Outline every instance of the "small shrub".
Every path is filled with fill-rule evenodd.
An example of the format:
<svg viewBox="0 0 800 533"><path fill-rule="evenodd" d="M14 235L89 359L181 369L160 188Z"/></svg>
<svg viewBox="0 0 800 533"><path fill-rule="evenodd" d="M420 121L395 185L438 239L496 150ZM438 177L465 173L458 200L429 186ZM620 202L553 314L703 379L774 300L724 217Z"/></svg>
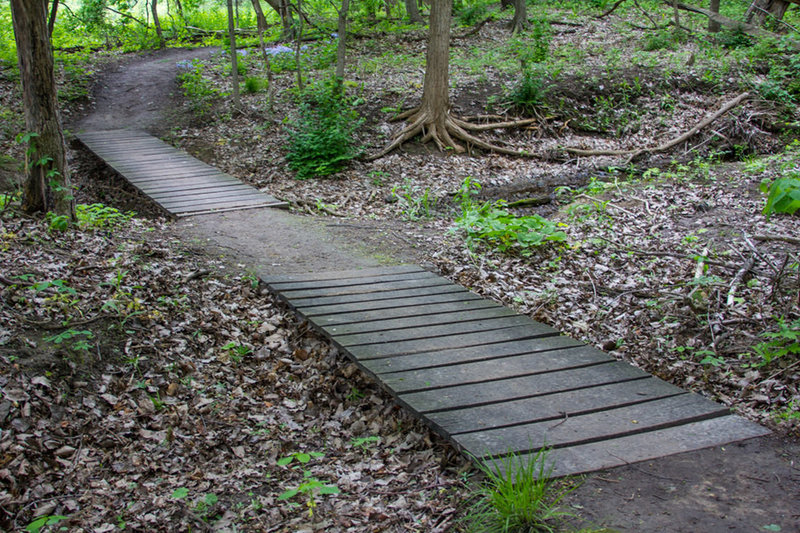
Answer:
<svg viewBox="0 0 800 533"><path fill-rule="evenodd" d="M506 96L506 102L520 112L531 114L545 105L548 85L545 70L537 65L526 69L517 83Z"/></svg>
<svg viewBox="0 0 800 533"><path fill-rule="evenodd" d="M215 104L222 95L204 76L204 64L200 61L196 59L189 62L182 62L178 65L183 71L178 76L179 83L184 95L189 101L193 113L203 118L207 117Z"/></svg>
<svg viewBox="0 0 800 533"><path fill-rule="evenodd" d="M115 208L107 206L101 203L93 204L77 204L75 211L77 221L79 226L83 228L102 229L110 229L118 227L127 223L136 215L132 212L124 213Z"/></svg>
<svg viewBox="0 0 800 533"><path fill-rule="evenodd" d="M555 531L558 520L572 515L559 507L560 501L573 489L569 488L558 488L551 479L552 465L547 466L547 450L543 449L534 455L525 457L513 454L501 459L490 458L489 464L482 463L478 466L485 476L485 481L472 493L475 501L464 520L467 531L486 533L506 533L526 531L547 532Z"/></svg>
<svg viewBox="0 0 800 533"><path fill-rule="evenodd" d="M268 81L262 78L254 77L249 77L245 79L244 86L244 92L252 94L264 91L268 86Z"/></svg>
<svg viewBox="0 0 800 533"><path fill-rule="evenodd" d="M487 16L488 11L487 7L483 4L478 3L478 4L469 5L460 10L457 15L457 19L460 25L466 27L473 26Z"/></svg>
<svg viewBox="0 0 800 533"><path fill-rule="evenodd" d="M642 44L642 48L644 51L671 50L676 50L679 44L676 39L673 31L662 30L653 33L649 33Z"/></svg>
<svg viewBox="0 0 800 533"><path fill-rule="evenodd" d="M362 122L354 108L354 101L343 94L336 81L332 79L325 82L311 85L300 95L296 118L289 123L289 151L287 158L290 168L295 171L298 179L305 179L333 174L339 171L352 159L359 154L355 146L354 133Z"/></svg>
<svg viewBox="0 0 800 533"><path fill-rule="evenodd" d="M769 340L759 343L753 347L755 354L759 356L761 360L756 363L756 366L765 366L780 358L787 358L791 360L786 364L795 363L800 357L800 317L792 322L787 322L785 317L778 318L778 332L768 332L761 334L762 337Z"/></svg>

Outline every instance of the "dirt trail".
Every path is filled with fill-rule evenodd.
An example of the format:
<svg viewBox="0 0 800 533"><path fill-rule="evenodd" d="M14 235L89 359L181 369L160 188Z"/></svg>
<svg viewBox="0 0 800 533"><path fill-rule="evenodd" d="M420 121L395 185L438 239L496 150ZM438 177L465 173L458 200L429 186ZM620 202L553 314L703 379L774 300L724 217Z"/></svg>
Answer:
<svg viewBox="0 0 800 533"><path fill-rule="evenodd" d="M800 443L788 438L773 436L627 466L589 476L566 500L574 512L582 518L581 526L607 527L606 531L657 532L711 532L800 531ZM296 216L284 211L266 208L192 217L178 221L174 226L181 238L246 265L258 274L350 269L404 261L423 262L424 255L393 236L391 229L365 220L356 224ZM96 111L76 125L78 129L105 129L132 127L158 134L168 128L161 112L171 106L177 62L214 53L211 49L196 50L169 50L153 53L120 65L106 74L95 95Z"/></svg>

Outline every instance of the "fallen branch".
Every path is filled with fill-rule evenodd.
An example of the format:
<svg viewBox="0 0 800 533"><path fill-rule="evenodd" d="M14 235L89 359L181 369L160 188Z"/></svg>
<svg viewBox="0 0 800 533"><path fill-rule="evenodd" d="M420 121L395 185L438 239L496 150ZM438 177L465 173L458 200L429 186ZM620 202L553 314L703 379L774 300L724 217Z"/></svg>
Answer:
<svg viewBox="0 0 800 533"><path fill-rule="evenodd" d="M538 206L548 204L552 202L552 198L549 196L545 196L541 197L534 197L522 199L508 203L507 206L512 208L515 207Z"/></svg>
<svg viewBox="0 0 800 533"><path fill-rule="evenodd" d="M594 18L598 19L601 19L613 13L621 4L625 2L625 0L618 0L612 7L605 12Z"/></svg>
<svg viewBox="0 0 800 533"><path fill-rule="evenodd" d="M789 236L779 235L755 235L751 238L758 241L781 241L786 242L791 244L800 245L800 238L797 238Z"/></svg>
<svg viewBox="0 0 800 533"><path fill-rule="evenodd" d="M629 162L644 154L651 154L664 152L684 142L698 132L712 123L751 96L749 92L745 92L725 104L718 111L707 117L692 128L687 132L678 137L658 146L650 148L643 148L632 150L588 150L568 147L563 150L570 154L584 157L599 156L629 156Z"/></svg>

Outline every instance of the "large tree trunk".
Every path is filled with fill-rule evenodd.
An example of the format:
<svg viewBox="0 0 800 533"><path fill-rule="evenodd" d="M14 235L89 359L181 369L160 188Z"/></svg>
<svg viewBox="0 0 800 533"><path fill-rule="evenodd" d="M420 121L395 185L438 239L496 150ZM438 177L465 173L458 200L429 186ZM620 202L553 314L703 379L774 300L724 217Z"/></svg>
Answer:
<svg viewBox="0 0 800 533"><path fill-rule="evenodd" d="M405 0L405 5L407 14L411 23L416 24L424 25L424 20L420 13L418 3L417 5L417 0Z"/></svg>
<svg viewBox="0 0 800 533"><path fill-rule="evenodd" d="M57 95L53 67L53 57L47 24L46 2L39 0L11 0L12 22L15 35L23 97L27 133L31 136L27 160L26 179L23 190L23 209L29 213L51 211L74 218L74 203L66 155L66 150L57 105Z"/></svg>
<svg viewBox="0 0 800 533"><path fill-rule="evenodd" d="M790 3L800 3L796 0L754 0L747 12L746 17L746 22L764 26L768 20L772 19L781 21Z"/></svg>
<svg viewBox="0 0 800 533"><path fill-rule="evenodd" d="M529 27L527 12L526 0L514 0L514 16L511 23L511 28L512 34L515 34L525 30Z"/></svg>

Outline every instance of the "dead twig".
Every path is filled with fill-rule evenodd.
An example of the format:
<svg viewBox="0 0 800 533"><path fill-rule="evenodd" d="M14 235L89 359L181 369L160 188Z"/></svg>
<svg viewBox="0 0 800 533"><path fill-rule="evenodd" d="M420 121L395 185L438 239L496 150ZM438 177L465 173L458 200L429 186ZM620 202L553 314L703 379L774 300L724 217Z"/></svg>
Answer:
<svg viewBox="0 0 800 533"><path fill-rule="evenodd" d="M733 305L735 301L735 294L737 287L742 281L747 272L755 265L755 255L751 254L750 258L745 263L739 271L735 275L730 285L730 288L727 294L726 305L729 307Z"/></svg>
<svg viewBox="0 0 800 533"><path fill-rule="evenodd" d="M789 236L764 234L766 235L755 235L751 238L754 240L761 241L781 241L786 242L791 244L800 245L800 238L793 237Z"/></svg>

